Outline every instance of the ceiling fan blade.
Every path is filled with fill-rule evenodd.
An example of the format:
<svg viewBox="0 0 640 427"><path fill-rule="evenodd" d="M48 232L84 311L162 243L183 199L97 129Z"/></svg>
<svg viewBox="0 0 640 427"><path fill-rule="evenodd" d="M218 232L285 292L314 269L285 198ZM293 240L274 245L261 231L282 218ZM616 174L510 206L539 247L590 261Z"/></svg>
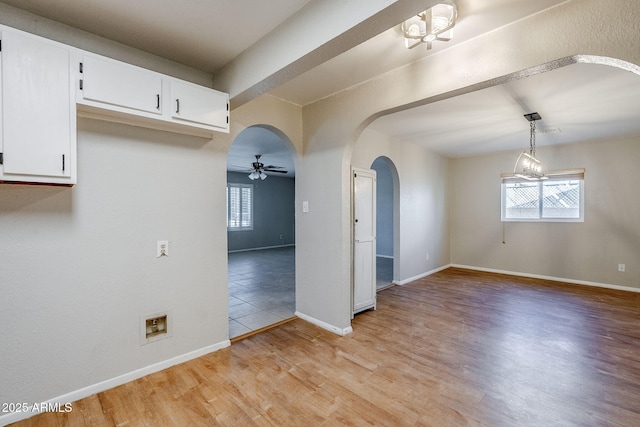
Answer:
<svg viewBox="0 0 640 427"><path fill-rule="evenodd" d="M264 167L267 169L283 169L285 168L281 166L269 165Z"/></svg>
<svg viewBox="0 0 640 427"><path fill-rule="evenodd" d="M284 173L288 173L288 171L284 170L275 169L270 169L264 168L266 169L262 169L266 172L269 171L267 172Z"/></svg>

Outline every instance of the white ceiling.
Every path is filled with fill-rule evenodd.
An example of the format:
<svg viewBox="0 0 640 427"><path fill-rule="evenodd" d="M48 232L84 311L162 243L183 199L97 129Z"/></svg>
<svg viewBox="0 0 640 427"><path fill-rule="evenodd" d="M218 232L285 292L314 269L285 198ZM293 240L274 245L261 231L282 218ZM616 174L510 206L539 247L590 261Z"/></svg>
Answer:
<svg viewBox="0 0 640 427"><path fill-rule="evenodd" d="M540 133L537 140L539 146L614 136L640 134L637 114L640 95L640 76L605 66L576 64L564 68L380 118L370 127L398 139L422 144L435 151L451 157L519 148L528 145L528 123L522 115L536 110L543 116L537 127L543 131L559 129L553 133ZM0 2L210 73L215 73L302 8L319 2L344 0L182 0L0 0ZM452 46L570 0L457 0L459 16L453 41L436 43L430 52L420 47L405 50L397 28L381 28L379 35L270 90L270 94L300 105L305 105ZM265 129L251 128L240 134L230 150L228 161L230 170L244 171L249 168L255 154L263 154L262 163L286 167L293 175L294 167L290 155L278 136ZM330 17L318 15L318 26Z"/></svg>
<svg viewBox="0 0 640 427"><path fill-rule="evenodd" d="M292 157L287 147L278 135L267 129L255 126L245 129L237 136L232 145L228 154L227 161L227 170L234 172L244 172L249 173L251 168L251 163L255 161L255 155L261 155L260 162L267 166L277 166L282 168L287 171L287 174L266 172L267 175L272 175L284 177L293 177L295 174L295 168Z"/></svg>
<svg viewBox="0 0 640 427"><path fill-rule="evenodd" d="M306 105L325 97L371 79L379 75L411 63L455 45L472 39L481 35L567 1L565 0L456 0L458 11L458 20L454 30L454 38L449 42L434 42L431 51L421 46L411 49L405 49L399 26L380 31L379 35L299 76L271 91L273 95L300 105Z"/></svg>
<svg viewBox="0 0 640 427"><path fill-rule="evenodd" d="M1 0L1 2L35 14L139 49L209 73L214 72L231 61L240 53L271 31L311 0L95 0Z"/></svg>
<svg viewBox="0 0 640 427"><path fill-rule="evenodd" d="M538 112L543 118L536 122L536 143L537 147L631 135L640 135L640 76L614 67L590 64L573 64L555 70L508 82L500 85L382 117L371 124L370 128L398 139L423 145L433 151L449 157L461 157L499 151L529 148L529 122L523 117L526 113Z"/></svg>

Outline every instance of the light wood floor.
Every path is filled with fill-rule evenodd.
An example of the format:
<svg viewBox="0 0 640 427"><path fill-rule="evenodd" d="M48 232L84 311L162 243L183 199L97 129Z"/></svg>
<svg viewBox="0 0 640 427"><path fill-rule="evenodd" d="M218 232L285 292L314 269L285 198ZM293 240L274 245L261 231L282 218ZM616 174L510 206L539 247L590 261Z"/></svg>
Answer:
<svg viewBox="0 0 640 427"><path fill-rule="evenodd" d="M362 425L391 426L640 426L640 294L454 269L450 269L401 287L397 286L378 293L378 310L365 312L354 319L352 334L341 338L298 319L233 344L231 347L73 403L73 412L66 414L44 414L16 425L59 426L173 426L227 425L252 426L358 426Z"/></svg>

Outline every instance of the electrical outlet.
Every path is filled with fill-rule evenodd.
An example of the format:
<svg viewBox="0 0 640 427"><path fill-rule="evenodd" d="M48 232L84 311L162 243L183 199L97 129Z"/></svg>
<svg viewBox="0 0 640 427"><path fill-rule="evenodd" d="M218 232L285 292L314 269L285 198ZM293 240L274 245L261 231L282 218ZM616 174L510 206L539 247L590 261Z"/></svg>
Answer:
<svg viewBox="0 0 640 427"><path fill-rule="evenodd" d="M621 263L619 264L618 265L618 272L625 272L626 266L626 265Z"/></svg>
<svg viewBox="0 0 640 427"><path fill-rule="evenodd" d="M168 256L169 254L169 241L164 240L166 241L157 241L157 257Z"/></svg>

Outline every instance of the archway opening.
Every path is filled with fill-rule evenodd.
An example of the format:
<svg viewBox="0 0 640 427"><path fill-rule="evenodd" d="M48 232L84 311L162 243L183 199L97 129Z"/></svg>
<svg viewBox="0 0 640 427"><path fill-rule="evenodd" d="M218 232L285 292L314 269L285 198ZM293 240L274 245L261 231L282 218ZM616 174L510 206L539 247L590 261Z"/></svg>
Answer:
<svg viewBox="0 0 640 427"><path fill-rule="evenodd" d="M394 180L392 167L390 165L391 161L385 157L377 157L371 165L371 169L375 170L377 178L376 195L376 290L380 290L385 289L393 285L394 274L395 234L395 228L394 224L395 210Z"/></svg>
<svg viewBox="0 0 640 427"><path fill-rule="evenodd" d="M231 339L236 339L295 317L295 168L290 149L292 144L283 133L272 127L258 125L246 128L234 139L227 156L227 226L229 294L229 335Z"/></svg>

